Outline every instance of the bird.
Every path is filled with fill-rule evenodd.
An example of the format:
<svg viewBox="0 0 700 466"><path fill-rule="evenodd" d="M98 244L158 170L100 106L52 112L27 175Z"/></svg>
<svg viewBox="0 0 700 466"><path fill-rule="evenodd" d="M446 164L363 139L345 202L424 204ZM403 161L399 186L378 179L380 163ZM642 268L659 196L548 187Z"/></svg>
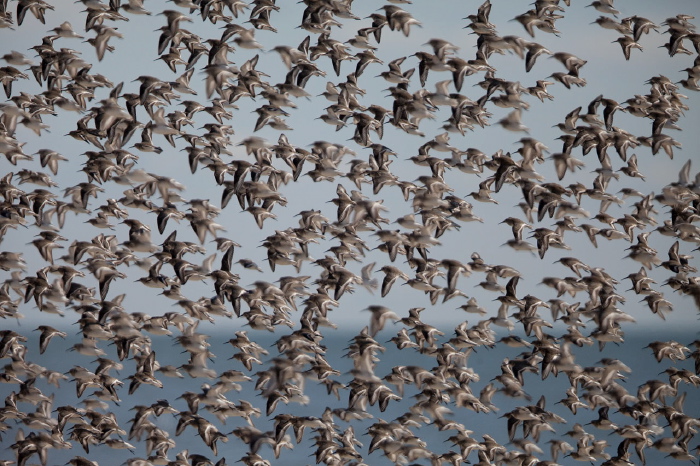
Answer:
<svg viewBox="0 0 700 466"><path fill-rule="evenodd" d="M631 50L634 48L638 49L643 52L643 47L639 44L632 38L625 35L620 37L612 42L618 42L622 48L625 59L629 61L631 56Z"/></svg>
<svg viewBox="0 0 700 466"><path fill-rule="evenodd" d="M44 354L48 347L50 340L56 336L58 336L64 339L67 337L67 333L56 329L50 326L46 325L41 325L35 330L41 332L40 336L39 347L40 354Z"/></svg>
<svg viewBox="0 0 700 466"><path fill-rule="evenodd" d="M82 0L72 9L37 0L0 1L0 81L8 101L0 103L0 149L8 167L0 177L0 353L4 403L0 403L0 429L7 440L8 464L200 465L302 463L307 455L325 464L555 464L561 458L605 464L666 463L666 457L693 461L698 423L690 397L697 383L700 341L690 335L700 304L700 279L692 256L697 249L699 176L692 169L699 43L693 8L679 14L671 3L657 20L642 3L615 7L612 0L584 3L538 0L524 9L489 0L470 5L389 0L386 4L321 0L297 3L256 0L150 2ZM656 42L665 60L642 60L631 50ZM511 32L503 17L523 26L527 40ZM459 29L467 29L475 48L458 43Z"/></svg>

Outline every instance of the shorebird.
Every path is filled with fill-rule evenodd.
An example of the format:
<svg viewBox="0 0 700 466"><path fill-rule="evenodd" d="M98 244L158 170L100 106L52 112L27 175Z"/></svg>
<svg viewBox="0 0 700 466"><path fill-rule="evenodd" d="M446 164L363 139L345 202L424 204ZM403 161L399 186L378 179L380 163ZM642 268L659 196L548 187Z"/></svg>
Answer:
<svg viewBox="0 0 700 466"><path fill-rule="evenodd" d="M643 5L632 5L622 18L611 0L595 1L592 25L569 26L586 5L541 0L510 14L533 39L537 33L560 36L556 51L548 43L506 34L498 19L505 7L489 0L468 11L442 15L443 4L434 4L438 25L408 0L392 0L374 12L358 2L316 1L294 6L268 0L226 2L177 1L149 12L142 1L84 1L72 15L41 0L18 0L16 12L0 1L0 34L15 50L32 49L33 58L5 47L0 82L8 102L0 104L0 150L9 168L0 178L0 382L8 384L0 424L17 462L50 464L60 453L53 451L81 446L69 464L265 464L313 455L319 464L368 464L383 455L391 463L554 464L562 454L577 461L631 464L635 452L642 462L663 462L662 455L691 461L698 422L684 394L699 382L700 343L682 344L665 336L635 355L640 363L625 365L635 341L632 322L664 329L693 317L693 304L700 306L700 283L692 254L700 240L697 230L700 177L691 171L686 117L697 102L699 41L691 15L670 13L665 21L647 20ZM657 40L670 57L653 69L640 60L634 74L616 70L630 86L640 84L639 94L609 97L609 88L557 115L543 111L545 105L566 101L577 87L600 86L600 56L614 66L624 63L614 49L616 41L632 64L632 49ZM504 244L530 253L489 262L465 247L491 243L501 233L511 238ZM505 406L509 409L492 432L458 421L470 409L483 421ZM372 317L342 351L334 339L356 324L357 312L366 308ZM474 35L476 47L471 51L450 40L455 24ZM63 398L61 379L75 383L76 406L52 406ZM554 141L512 134L554 124ZM613 34L594 54L581 34ZM544 54L561 64L548 78L537 60ZM297 27L307 36L293 45L275 45ZM397 328L390 332L391 351L375 339L392 320ZM546 410L547 397L565 406L566 419ZM585 366L580 358L596 342L601 356ZM399 38L405 55L392 55L387 33ZM509 71L524 66L530 81L520 83ZM221 359L221 342L235 347L228 363ZM127 66L105 66L132 50ZM26 329L38 331L39 351L31 345ZM480 134L489 136L485 147L468 147ZM565 385L530 382L555 375ZM188 426L195 432L192 446L182 443ZM370 75L390 84L383 96ZM306 111L322 100L314 122ZM156 30L143 29L151 18L162 22ZM226 429L231 417L242 417L246 422ZM681 169L677 179L663 180L669 170ZM558 139L560 150L548 156L548 147ZM196 443L210 448L206 455L195 453ZM270 268L259 266L258 245ZM462 303L445 309L446 301L463 297ZM343 77L343 61L357 62ZM594 437L595 430L607 430L605 440ZM67 139L55 127L70 126ZM643 302L650 312L631 312ZM80 35L70 24L86 24Z"/></svg>

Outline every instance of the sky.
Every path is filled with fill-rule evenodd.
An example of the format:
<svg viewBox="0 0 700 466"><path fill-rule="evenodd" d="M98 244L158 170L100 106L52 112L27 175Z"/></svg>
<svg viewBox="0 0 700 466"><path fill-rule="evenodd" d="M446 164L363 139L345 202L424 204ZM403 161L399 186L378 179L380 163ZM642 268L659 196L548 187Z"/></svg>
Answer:
<svg viewBox="0 0 700 466"><path fill-rule="evenodd" d="M584 87L568 89L557 83L548 88L554 99L541 103L529 95L524 98L531 107L522 113L528 134L505 131L496 122L511 110L491 106L491 126L451 135L450 144L459 149L476 148L488 155L500 150L513 152L521 146L516 142L525 135L543 143L552 153L561 151L560 131L555 127L573 108L584 106L599 94L620 102L649 91L648 77L661 74L676 82L686 76L681 70L692 65L692 55L669 56L661 46L668 36L653 32L639 40L644 50L633 50L631 61L624 61L619 45L613 42L618 33L590 23L603 14L576 1L556 23L562 32L559 36L538 31L533 39L512 16L527 5L493 4L491 20L500 35L514 35L540 43L551 51L567 51L588 61L581 71L588 84ZM488 263L510 265L520 270L539 270L544 277L568 272L562 266L550 264L562 256L581 254L591 266L602 267L619 277L639 269L616 242L599 241L595 249L582 234L567 235L566 241L574 251L552 251L543 259L502 246L510 237L508 225L498 225L505 217L522 215L516 206L522 193L515 186L506 186L496 197L499 205L474 202L474 214L484 219L483 225L472 222L440 238L441 246L430 250L438 258L445 255L467 262L472 252L479 252ZM438 10L423 1L406 8L422 23L406 37L400 32L385 30L377 55L385 64L370 64L358 81L367 93L360 98L363 104L377 103L390 108L389 83L373 77L386 70L389 61L406 55L403 70L418 66L415 52L431 50L426 41L438 37L458 46L458 57L472 58L477 38L465 28L467 14L476 12L477 2L443 2ZM124 37L109 40L115 50L98 63L93 47L79 39L58 39L55 44L79 51L84 60L92 64L91 72L104 75L114 83L124 82L124 92L138 92L138 76L151 75L173 80L183 72L182 66L173 74L156 55L157 28L165 24L165 17L156 13L169 5L146 2L153 15L127 15L129 21L116 22L117 31ZM348 179L314 183L304 177L302 183L290 183L280 189L290 204L274 208L277 219L266 222L262 231L257 228L251 215L239 213L234 201L216 220L226 228L226 235L245 246L235 254L264 263L264 250L258 247L261 239L296 222L295 214L306 208L321 209L325 216L333 220L336 206L325 201L333 197L337 183L353 189ZM683 130L669 133L682 144L671 161L664 153L654 155L644 146L635 149L645 181L624 177L611 183L611 190L627 187L658 193L664 185L676 180L679 169L691 158L697 138L692 129L700 124L694 91L683 89L689 108L678 123ZM78 115L58 109L56 116L48 115L43 121L51 127L39 137L20 126L17 135L29 155L43 148L52 148L68 158L54 179L63 188L84 180L78 172L90 145L63 136L73 129ZM191 175L181 143L174 149L158 134L154 142L164 149L162 154L140 153L136 168L174 178L185 185L184 199L206 198L216 205L220 204L221 189L206 170ZM356 152L351 158L366 159L367 151L351 141L352 126L339 131L317 119L330 102L315 97L296 99L287 122L294 130L284 132L294 145L304 147L319 139L343 144ZM263 49L249 50L238 48L230 57L236 67L258 54L258 69L268 74L270 83L283 82L286 69L272 48L280 44L297 45L309 34L283 18L300 16L303 4L285 5L284 14L278 14L277 35L258 30L255 37ZM423 143L440 132L449 111L442 106L433 120L423 120L421 128L427 137L410 135L391 127L380 142L398 153L390 169L401 179L414 180L422 169L409 161ZM4 31L6 48L18 50L33 58L30 49L44 32L67 20L80 32L83 4L77 3L47 11L45 26L29 13L21 27ZM564 68L558 61L542 55L528 74L522 59L507 51L503 56L494 54L489 62L497 69L496 75L529 86ZM236 144L253 134L274 144L281 132L268 127L252 132L257 115L252 111L264 102L260 96L255 101L241 99L230 123L234 131L229 148L235 157L244 157L244 149ZM660 26L669 12L657 2L617 2L620 16L642 15ZM340 41L351 38L357 29L368 26L374 5L355 2L352 10L360 19L343 21L343 27L334 30L333 37ZM398 189L384 189L375 197L364 187L363 193L382 202L389 210L386 216L392 221L411 212ZM356 63L342 62L341 77L336 76L327 57L317 60L327 74L325 78L311 79L306 89L313 97L324 91L326 82L340 83ZM356 311L378 300L361 288L334 318L339 321L363 319ZM471 193L483 179L451 169L445 179L461 198ZM638 136L650 132L651 121L616 112L614 124ZM579 156L586 166L575 174L568 173L561 184L579 181L590 186L598 164L593 155ZM681 324L695 322L695 311L689 299L666 293L675 304L674 322ZM69 215L64 237L101 233ZM454 322L464 317L452 300L435 312L436 321ZM152 290L132 290L133 285L115 283L115 291L129 290L128 299L138 306L152 297ZM218 37L222 24L186 23L186 27L202 37ZM484 93L476 84L483 78L481 74L467 77L461 93L475 100ZM9 231L3 240L6 250L18 250L26 241L26 231ZM428 300L420 292L402 293L392 306L399 310L415 300L424 305ZM539 295L545 290L529 273L519 284L524 293ZM470 280L464 280L465 293L487 302L491 298ZM199 65L192 80L198 95L181 97L205 102ZM653 234L651 242L663 257L673 241ZM451 78L448 72L430 72L425 89L432 91L436 82ZM121 197L124 186L104 186L100 199ZM692 2L671 2L675 11L692 14L698 7ZM658 317L645 312L634 313L640 325L656 325ZM277 278L280 273L260 275L241 270L242 281ZM14 92L38 89L31 79L15 82ZM547 180L555 176L551 160L536 167ZM25 258L32 267L39 258L34 248L26 248ZM597 202L584 198L581 207L595 215ZM178 230L179 238L195 239L185 222ZM210 116L200 112L195 119L197 127L213 121ZM126 225L116 225L112 233L124 239ZM325 255L328 244L313 248L315 258ZM97 89L94 104L107 95L109 89ZM617 216L629 211L629 204L608 212ZM161 235L154 231L155 244L170 233L170 229ZM382 262L383 257L371 253L366 260ZM141 108L137 117L145 122L147 117ZM613 156L615 170L624 164ZM143 213L134 211L129 214L143 220ZM351 269L357 273L362 264L350 264ZM312 273L307 263L301 273ZM412 81L411 91L420 84ZM307 199L324 200L309 204ZM35 312L24 313L30 320ZM176 101L168 110L177 108Z"/></svg>

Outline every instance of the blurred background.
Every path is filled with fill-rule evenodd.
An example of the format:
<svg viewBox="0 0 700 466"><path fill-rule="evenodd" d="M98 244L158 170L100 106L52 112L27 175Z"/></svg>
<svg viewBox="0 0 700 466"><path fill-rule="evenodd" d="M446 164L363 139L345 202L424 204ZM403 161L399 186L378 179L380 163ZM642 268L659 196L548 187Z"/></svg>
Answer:
<svg viewBox="0 0 700 466"><path fill-rule="evenodd" d="M489 104L489 125L450 135L449 143L458 150L478 149L488 156L500 151L516 153L521 137L532 137L547 146L549 153L561 152L561 131L556 127L576 106L585 108L599 95L621 102L649 93L649 78L664 75L674 83L686 78L697 54L668 56L665 19L681 13L698 17L700 4L693 0L664 2L617 0L618 19L635 15L650 19L659 29L643 36L627 61L617 40L620 34L593 23L604 14L580 1L565 7L556 23L559 35L537 31L533 39L514 17L531 8L528 1L493 1L490 18L500 36L517 36L540 44L552 52L568 52L587 61L580 71L587 85L568 89L556 82L547 89L553 98L542 102L528 95L521 119L528 132L511 132L496 123L512 111ZM542 284L543 278L570 276L571 272L556 261L570 255L604 270L620 282L616 291L627 300L617 305L637 322L625 324L625 344L577 348L577 361L584 366L609 356L621 359L634 369L627 382L630 391L672 364L655 362L647 343L674 339L685 345L698 338L698 310L691 298L662 285L671 273L656 267L647 272L673 308L662 321L630 288L626 276L639 270L640 264L628 258L627 241L599 239L595 248L584 233L567 232L564 239L571 250L550 249L542 260L533 252L516 251L504 245L512 236L510 226L500 223L508 217L523 218L521 190L509 184L493 196L497 203L474 202L468 197L490 173L468 174L452 168L443 176L455 195L473 203L473 214L481 218L447 231L429 251L431 258L468 262L475 251L489 264L509 265L521 272L517 296L534 295L545 301L556 297L556 291ZM53 47L74 49L91 66L90 73L103 75L115 85L123 83L123 93L138 93L141 75L172 82L185 72L182 64L173 73L158 55L158 39L167 19L159 12L174 8L192 18L180 25L202 38L220 38L225 22L211 23L172 2L149 0L142 5L152 14L123 13L127 20L110 23L119 33L101 61L88 41L96 32L84 30L86 2L61 2L46 10L44 24L28 11L22 24L0 29L0 54L16 50L38 64L33 49L50 30L67 20L82 38L56 38ZM331 201L340 183L348 190L357 189L347 177L315 182L305 173L313 167L309 162L299 180L278 187L288 204L274 206L275 219L266 220L262 228L232 200L216 219L224 236L239 243L233 259L252 259L263 272L233 265L244 289L260 280L272 283L286 275L318 276L320 269L308 260L297 273L292 266L269 267L262 241L274 232L298 226L300 211L314 209L334 222L337 208ZM353 124L337 130L320 119L331 102L321 97L328 83L342 84L357 62L342 61L339 77L327 56L315 61L326 76L312 77L305 88L311 97L294 99L285 121L291 129L280 131L267 126L256 132L257 108L266 103L262 96L237 100L227 123L233 130L224 160L254 160L240 143L253 135L275 145L282 132L294 146L308 149L316 140L344 145L356 155L346 155L338 170L349 171L352 159L366 159L371 150L353 141ZM391 107L390 84L379 76L392 60L406 56L402 70L418 67L417 51L432 52L427 42L437 37L458 46L457 57L473 59L478 35L465 28L481 1L417 1L400 5L419 21L407 35L384 28L375 54L384 64L371 63L358 79L360 104ZM467 301L462 296L432 305L429 296L398 281L387 297L360 286L343 297L327 317L338 327L322 329L328 359L346 383L353 362L343 356L349 340L369 322L368 305L383 305L404 318L411 307L426 307L422 319L451 337L454 327L466 319L472 324L483 318L459 309ZM610 181L610 194L628 187L649 195L678 180L680 169L690 160L692 178L700 168L698 152L700 120L697 91L680 88L688 108L678 122L680 129L667 131L679 144L672 157L642 145L633 149L645 179L624 176ZM32 300L19 306L20 319L3 319L0 328L27 335L30 360L62 373L75 365L89 366L93 358L67 351L79 338L75 322L80 316L67 305L59 315L39 311ZM92 146L68 136L84 113L55 108L55 114L41 116L47 127L38 134L20 124L15 135L26 155L50 148L64 156L50 190L62 198L65 189L88 180L81 169ZM305 4L281 1L269 17L277 32L255 30L256 49L237 47L228 57L237 68L257 56L256 68L270 84L284 82L287 69L274 48L283 45L296 47L310 34L312 44L318 36L300 28ZM153 143L163 149L161 153L133 151L138 157L135 168L179 181L183 186L180 196L185 200L204 199L220 207L222 190L209 170L190 171L184 140L177 138L173 148L162 135L153 134ZM412 181L430 171L412 162L421 145L443 132L450 108L442 106L419 126L425 136L408 134L386 123L383 138L371 137L397 154L389 168L400 180ZM211 366L219 373L231 368L244 370L225 342L239 330L248 330L250 337L271 351L262 368L277 354L271 346L288 328L276 328L275 333L250 329L243 318L215 317L212 322L202 321L197 331L207 334L216 359ZM158 315L180 309L154 289L136 282L149 272L134 266L119 269L128 276L111 282L109 296L126 295L122 305L127 311ZM165 389L145 386L111 406L121 423L127 424L133 406L165 398L180 409L186 405L176 398L186 390L197 391L202 379L165 379ZM496 76L528 87L564 69L561 63L543 54L529 73L516 53L490 56ZM0 250L22 252L28 276L47 264L31 242L40 229L29 225L5 231ZM105 232L127 241L129 227L117 221L106 231L87 223L88 215L69 212L61 232L64 246ZM397 186L390 186L373 195L370 185L363 185L361 193L385 206L386 229L402 228L394 221L415 211ZM502 347L477 350L467 364L482 376L474 392L500 373L500 362L522 350ZM454 415L478 436L486 432L504 444L508 441L505 423L498 413L475 413L460 408ZM176 229L178 240L200 243L187 221L171 222L160 235L153 213L128 208L129 217L150 225L153 243L159 245ZM340 19L341 25L332 29L332 38L341 42L352 39L381 5L372 1L351 2L355 19ZM526 388L534 400L547 394L547 407L567 418L572 415L561 406L553 407L568 385L568 380L529 378ZM324 408L347 405L309 383L310 404L288 404L278 409L292 414L320 416ZM375 262L373 278L382 279L378 269L389 262L372 232L361 233L370 251L345 266L360 276L362 267ZM459 289L495 316L498 308L494 293L480 287L481 273L459 278ZM395 365L433 365L431 357L396 350L390 342L375 372L384 375ZM575 152L586 166L560 181L563 186L578 182L591 187L599 164L595 154ZM152 336L159 363L178 365L186 362L171 338ZM614 125L638 136L650 136L652 120L616 112ZM135 456L100 445L83 455L102 464L120 464ZM207 105L204 58L195 66L189 85L197 94L180 96ZM49 325L68 332L66 340L54 339L48 353L39 356L37 325ZM280 458L293 464L313 464L313 444L308 438ZM77 403L73 385L65 380L58 389L39 381L43 391L55 393L54 406ZM483 95L483 72L466 77L460 93L476 101ZM90 206L123 197L127 185L106 182ZM177 439L177 452L184 448L214 457L190 430ZM187 283L186 295L191 300L214 295L212 280ZM2 174L24 170L44 171L37 156L14 165L1 160ZM308 247L312 259L321 259L339 242L329 235ZM28 78L12 83L12 96L43 91L28 70ZM675 238L652 233L648 241L663 261ZM408 395L383 414L372 406L371 414L391 420L412 405ZM218 447L231 464L244 454L246 448L233 440ZM49 464L62 464L83 451L76 443L71 450L51 450ZM433 446L444 449L445 434L424 425L419 435ZM197 134L215 118L200 111L185 132ZM11 422L0 443L8 459L18 426ZM449 72L431 71L424 88L432 92L437 82L452 79ZM616 218L631 212L632 198L611 206L607 212ZM552 160L535 167L546 181L558 182ZM264 404L249 381L236 396ZM389 323L376 338L382 344L397 333L401 325ZM597 416L586 411L555 434L560 435L577 422L584 424ZM504 413L523 402L501 396L496 402ZM697 392L686 398L686 412L699 415ZM580 206L593 216L598 212L599 202L584 197ZM363 435L371 420L357 423L356 434L367 448L370 439ZM218 251L208 234L201 260ZM158 424L172 433L177 420L165 415ZM262 431L272 428L272 415L254 421ZM111 88L97 88L93 104L107 98ZM377 451L364 459L368 465L385 461ZM247 11L231 21L249 29ZM681 254L692 254L697 244L681 242ZM419 90L418 68L409 85L410 93ZM659 222L671 217L664 206L657 205ZM563 334L567 325L555 321L551 334ZM663 464L662 454L654 451L648 464ZM1 384L0 396L6 397L17 386ZM88 272L80 282L96 288L97 283ZM413 275L401 255L394 265ZM245 422L237 418L222 429L224 433ZM150 119L142 107L137 109L138 120L145 123ZM627 165L612 153L613 170ZM132 361L124 361L123 377L133 371ZM551 227L555 220L546 218L535 226ZM110 358L116 356L113 347L101 345ZM274 463L271 450L263 449L260 453ZM692 368L691 360L676 363L677 367ZM579 222L607 226L595 220L582 218ZM144 456L142 442L137 444L136 456ZM175 98L165 112L180 107ZM8 11L25 2L8 2ZM510 332L498 327L499 338ZM54 259L67 251L56 249ZM130 143L140 142L138 131ZM288 168L275 159L276 168ZM580 298L565 296L572 303Z"/></svg>

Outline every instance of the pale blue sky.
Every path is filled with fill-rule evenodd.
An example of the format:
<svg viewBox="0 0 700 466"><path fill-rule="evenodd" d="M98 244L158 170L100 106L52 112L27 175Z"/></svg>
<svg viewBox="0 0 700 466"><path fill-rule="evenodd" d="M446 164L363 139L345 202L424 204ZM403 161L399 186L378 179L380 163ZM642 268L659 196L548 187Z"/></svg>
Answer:
<svg viewBox="0 0 700 466"><path fill-rule="evenodd" d="M654 32L641 38L644 51L634 50L630 62L624 60L614 32L589 24L602 14L575 1L556 25L563 31L560 37L538 31L533 40L517 22L508 20L528 6L527 2L494 3L491 19L500 35L515 35L544 44L550 51L568 51L589 61L580 71L589 85L568 90L558 83L548 88L554 99L543 104L528 95L525 99L532 107L522 115L530 136L543 142L553 152L560 151L559 131L552 127L577 105L585 107L597 94L620 101L648 91L647 78L661 73L676 82L686 76L678 70L692 65L692 58L684 55L670 58L660 46L668 37ZM451 232L440 239L444 246L430 249L432 258L454 257L466 261L475 250L489 263L507 264L527 271L518 291L545 297L551 294L531 271L537 270L543 276L569 273L562 266L549 264L563 255L574 255L619 277L639 269L638 264L624 257L623 242L600 240L596 250L582 234L567 234L566 241L574 251L550 251L543 260L499 246L511 237L508 226L496 224L509 215L519 216L520 190L508 185L497 196L499 206L475 203L474 213L485 219L485 224L463 224L460 232ZM417 66L417 59L409 55L430 48L424 45L430 38L444 38L459 47L457 55L468 60L474 56L476 36L464 28L466 15L474 12L480 2L440 2L440 7L421 1L405 7L423 24L413 28L409 37L384 29L378 55L385 65L370 64L358 82L367 92L360 102L391 107L391 98L384 91L390 84L375 78L395 57L408 56L402 69ZM131 81L143 74L173 80L184 70L173 73L160 60L156 60L157 28L165 24L164 16L128 16L130 21L113 24L125 38L109 41L117 49L98 63L93 48L77 39L57 39L55 46L79 50L84 60L93 64L92 73L102 73L115 83L124 81L124 92L137 92L139 83ZM324 202L332 197L338 181L351 188L349 180L315 183L303 176L303 183L291 183L280 190L290 200L288 207L276 206L274 212L279 219L267 221L261 233L249 214L241 214L233 201L217 220L227 229L226 235L245 245L235 255L264 263L264 250L257 247L262 237L296 223L295 214L305 208L321 209L327 217L334 219L334 205ZM678 123L685 131L669 131L683 146L671 162L663 152L652 157L649 148L637 147L640 171L648 177L645 182L623 178L609 188L613 192L624 186L658 194L662 186L676 179L679 168L694 152L698 139L692 128L700 127L697 92L682 89L690 109ZM83 152L93 147L63 136L74 127L76 115L59 110L57 116L43 119L52 128L39 139L20 126L17 137L26 142L25 153L51 147L69 158L55 178L62 188L84 180L79 171ZM286 70L276 53L267 51L279 44L297 45L308 33L295 27L303 5L286 3L284 15L273 11L272 22L280 31L276 34L257 31L256 38L264 47L263 51L239 49L229 57L239 66L259 52L258 69L270 75L269 83L282 82ZM221 192L208 171L190 174L182 144L173 150L163 138L157 135L154 142L164 148L162 155L139 153L138 168L176 178L187 187L184 198L208 198L218 206ZM368 151L347 140L352 137L352 127L338 131L316 119L330 102L316 98L296 100L298 108L290 110L288 137L291 143L302 147L318 139L341 143L355 150L358 158L366 159ZM425 120L420 124L427 137L410 136L388 125L382 142L399 154L390 169L401 179L412 180L422 171L406 159L417 154L417 148L440 130L449 113L442 107L433 121ZM81 32L80 4L70 4L47 12L45 26L29 14L17 31L1 30L0 35L12 38L5 47L25 52L49 29L68 19ZM490 105L492 126L452 137L450 142L459 149L477 148L486 153L517 150L521 134L506 132L495 123L509 112ZM400 312L411 305L429 303L422 293L403 287L403 293L395 293L384 301L362 289L344 299L341 308L332 318L339 322L366 318L354 311L380 301ZM541 55L531 73L525 73L523 60L512 54L490 58L498 76L528 86L563 68L558 62ZM623 16L637 14L660 24L671 13L699 13L697 2L616 2ZM241 98L233 112L234 144L252 134L256 114L251 112L264 101L260 96L255 102ZM391 221L411 212L397 188L386 188L375 197L366 187L362 192L376 199L383 199ZM343 62L341 77L336 77L326 57L316 61L328 76L310 80L306 90L314 96L324 91L326 81L340 83L356 63ZM666 291L667 299L674 301L673 323L695 323L696 312L690 300ZM445 177L459 197L465 197L482 179L452 169ZM155 300L152 290L135 288L128 281L114 284L114 292L130 290L128 301L137 307ZM650 133L651 121L616 113L615 124L639 136ZM562 184L581 181L590 187L598 163L593 154L581 158L587 166L574 175L568 173ZM456 299L438 307L431 318L448 323L465 318L454 310L462 301ZM465 293L487 304L493 295L473 286L482 279L478 274L459 282ZM359 28L369 26L369 19L343 21L343 29L334 29L332 37L346 41ZM181 24L204 38L219 37L221 24L195 22ZM69 215L68 237L101 233ZM3 249L18 250L27 238L27 231L11 231L5 236ZM474 86L482 75L467 77L461 93L475 100L484 92ZM197 66L192 85L200 95L183 97L205 102L200 69L204 59ZM282 270L274 274L251 274L241 270L242 282L263 278L271 281L294 270ZM651 241L663 259L672 241L653 234ZM355 2L352 9L360 18L371 14L375 4ZM435 82L450 78L449 73L431 72L425 88L432 92ZM107 186L100 200L120 197L123 186ZM38 90L32 79L15 83L14 92ZM641 323L656 324L658 318L643 310L634 313ZM274 143L280 133L268 127L255 134ZM549 180L555 176L551 160L536 169ZM25 247L25 255L32 268L38 266L36 250ZM154 12L174 6L168 3L146 2L146 7ZM178 231L181 239L195 239L185 222ZM311 249L313 257L321 257L333 241ZM583 207L595 215L598 203L584 198ZM192 290L194 298L210 293L208 284ZM209 115L198 114L197 126L214 120ZM628 204L620 209L612 207L609 213L620 216L629 210ZM373 253L367 259L382 264L386 257ZM127 239L124 225L114 231L121 240ZM314 275L316 270L306 263L301 273ZM230 146L236 157L244 156L242 147ZM667 274L651 271L661 283ZM154 242L159 243L171 230L161 237L154 231ZM416 74L409 90L416 91L418 84ZM616 156L612 157L615 169L623 165ZM145 220L143 213L131 210L134 217ZM99 90L94 104L108 92ZM147 115L140 109L139 120L146 121ZM549 218L536 226L551 226ZM359 273L360 263L348 266ZM689 245L683 244L682 251L689 254ZM369 247L378 245L370 236ZM128 270L137 277L141 271ZM177 108L176 101L167 111ZM34 311L23 312L30 318Z"/></svg>

